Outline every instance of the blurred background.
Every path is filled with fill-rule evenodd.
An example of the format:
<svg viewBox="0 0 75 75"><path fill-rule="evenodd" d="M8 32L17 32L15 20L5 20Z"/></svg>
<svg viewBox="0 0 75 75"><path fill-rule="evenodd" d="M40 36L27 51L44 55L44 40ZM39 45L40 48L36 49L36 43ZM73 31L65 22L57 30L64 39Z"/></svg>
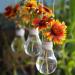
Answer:
<svg viewBox="0 0 75 75"><path fill-rule="evenodd" d="M11 43L15 36L15 23L12 21L7 20L2 13L4 12L4 8L9 5L13 5L22 0L0 0L0 75L43 75L41 74L37 71L37 70L35 66L36 57L34 58L32 58L28 56L23 52L19 53L14 53L12 52L10 47ZM57 64L57 68L55 72L52 74L50 75L75 75L75 0L55 0L54 13L55 11L55 18L61 19L59 20L61 21L65 21L65 22L67 26L67 38L64 45L56 45L54 48L54 52L58 62ZM52 8L53 0L43 0L45 5Z"/></svg>

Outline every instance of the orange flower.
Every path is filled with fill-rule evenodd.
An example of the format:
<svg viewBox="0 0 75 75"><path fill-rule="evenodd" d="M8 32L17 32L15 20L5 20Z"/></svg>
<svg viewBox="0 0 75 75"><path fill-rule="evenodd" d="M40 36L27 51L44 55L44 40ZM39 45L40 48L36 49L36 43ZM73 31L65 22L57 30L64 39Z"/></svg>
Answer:
<svg viewBox="0 0 75 75"><path fill-rule="evenodd" d="M50 9L43 5L39 5L37 9L36 10L37 15L38 14L42 14L49 17L54 16L54 15L51 9Z"/></svg>
<svg viewBox="0 0 75 75"><path fill-rule="evenodd" d="M45 16L44 15L42 19L36 18L33 19L32 25L40 30L46 29L47 28L49 24L48 19L49 18Z"/></svg>
<svg viewBox="0 0 75 75"><path fill-rule="evenodd" d="M24 5L23 4L22 9L19 10L19 16L21 17L25 15L26 15L30 14L28 15L32 14L29 12L34 10L35 9L36 9L37 6L36 1L32 0L28 2L27 1L26 5Z"/></svg>
<svg viewBox="0 0 75 75"><path fill-rule="evenodd" d="M16 13L19 8L19 4L16 4L16 6L14 8L11 6L6 7L5 10L5 11L4 15L9 18L17 16L16 15Z"/></svg>
<svg viewBox="0 0 75 75"><path fill-rule="evenodd" d="M53 24L50 30L51 31L46 32L45 35L46 36L48 40L53 40L53 42L58 44L62 44L66 37L66 26L64 22L60 23L60 22L56 20Z"/></svg>
<svg viewBox="0 0 75 75"><path fill-rule="evenodd" d="M4 14L6 15L4 16L8 16L8 17L12 15L13 11L13 8L10 6L6 7L5 10L6 10Z"/></svg>
<svg viewBox="0 0 75 75"><path fill-rule="evenodd" d="M29 10L36 9L37 5L36 1L30 1L26 4L26 8Z"/></svg>
<svg viewBox="0 0 75 75"><path fill-rule="evenodd" d="M22 18L23 23L24 23L28 24L30 21L31 16L29 15L24 15Z"/></svg>

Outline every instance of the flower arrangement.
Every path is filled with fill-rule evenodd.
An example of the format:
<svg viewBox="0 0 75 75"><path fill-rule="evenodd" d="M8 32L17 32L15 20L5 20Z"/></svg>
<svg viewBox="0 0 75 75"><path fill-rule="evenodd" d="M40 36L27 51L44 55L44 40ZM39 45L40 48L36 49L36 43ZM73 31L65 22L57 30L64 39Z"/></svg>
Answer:
<svg viewBox="0 0 75 75"><path fill-rule="evenodd" d="M26 26L24 27L27 27L38 28L40 32L43 31L44 38L45 36L48 40L52 40L54 43L58 44L62 44L66 37L66 28L67 28L64 22L61 23L59 20L54 19L54 14L52 10L53 9L51 9L40 3L39 3L35 0L31 0L27 2L21 6L19 5L21 4L16 4L14 7L10 6L6 7L5 9L5 13L4 14L7 18L13 20L11 19L17 20L19 24L22 23L24 23L22 24ZM18 17L18 21L17 19Z"/></svg>
<svg viewBox="0 0 75 75"><path fill-rule="evenodd" d="M33 56L33 57L37 55L38 57L36 62L36 66L39 72L43 74L50 74L54 72L57 66L57 61L54 55L53 48L53 43L56 44L63 44L65 39L66 39L66 29L67 27L64 22L60 22L59 20L54 18L55 15L54 14L53 10L43 4L38 2L35 0L28 0L28 1L21 5L19 3L14 6L9 6L5 8L5 12L4 13L5 17L9 19L9 20L13 20L16 24L16 27L20 27L18 26L24 27L28 29L29 29L29 34L27 40L24 39L24 35L25 33L24 29L16 30L16 35L20 37L18 37L16 38L15 39L12 43L11 45L12 51L24 50L27 55ZM39 31L42 35L42 42L39 36ZM20 41L20 39L22 41L22 45ZM17 39L17 38L18 38L18 42ZM43 40L44 39L46 40Z"/></svg>

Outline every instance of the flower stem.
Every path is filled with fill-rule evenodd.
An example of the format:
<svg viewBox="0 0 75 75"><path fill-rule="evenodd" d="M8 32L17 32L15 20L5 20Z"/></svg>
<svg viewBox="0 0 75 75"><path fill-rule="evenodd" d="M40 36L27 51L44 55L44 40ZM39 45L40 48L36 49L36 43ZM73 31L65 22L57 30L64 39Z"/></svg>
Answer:
<svg viewBox="0 0 75 75"><path fill-rule="evenodd" d="M46 75L48 75L48 62L47 57L48 59L47 55L48 57L47 51L45 51L45 55L46 65L46 71L47 69Z"/></svg>
<svg viewBox="0 0 75 75"><path fill-rule="evenodd" d="M42 32L42 43L43 41L43 30Z"/></svg>

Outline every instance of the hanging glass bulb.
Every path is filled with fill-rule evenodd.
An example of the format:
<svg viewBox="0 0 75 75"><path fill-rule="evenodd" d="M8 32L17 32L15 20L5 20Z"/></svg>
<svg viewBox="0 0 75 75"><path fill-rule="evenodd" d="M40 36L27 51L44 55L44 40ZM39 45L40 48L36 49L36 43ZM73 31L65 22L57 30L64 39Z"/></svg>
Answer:
<svg viewBox="0 0 75 75"><path fill-rule="evenodd" d="M26 47L28 48L25 49L25 53L30 56L36 56L40 54L42 48L42 44L40 38L39 39L39 34L38 29L33 29L29 30L29 33L28 38L26 42ZM26 51L26 49L27 49L27 50Z"/></svg>
<svg viewBox="0 0 75 75"><path fill-rule="evenodd" d="M42 45L42 51L43 49L42 53L38 56L36 63L36 66L39 72L43 74L50 74L54 72L56 68L57 64L57 61L54 55L53 48L53 43L51 42L43 42Z"/></svg>
<svg viewBox="0 0 75 75"><path fill-rule="evenodd" d="M16 36L13 41L11 45L11 48L13 52L19 52L23 51L26 47L25 48L25 43L24 36L25 32L23 28L17 28L16 31Z"/></svg>

